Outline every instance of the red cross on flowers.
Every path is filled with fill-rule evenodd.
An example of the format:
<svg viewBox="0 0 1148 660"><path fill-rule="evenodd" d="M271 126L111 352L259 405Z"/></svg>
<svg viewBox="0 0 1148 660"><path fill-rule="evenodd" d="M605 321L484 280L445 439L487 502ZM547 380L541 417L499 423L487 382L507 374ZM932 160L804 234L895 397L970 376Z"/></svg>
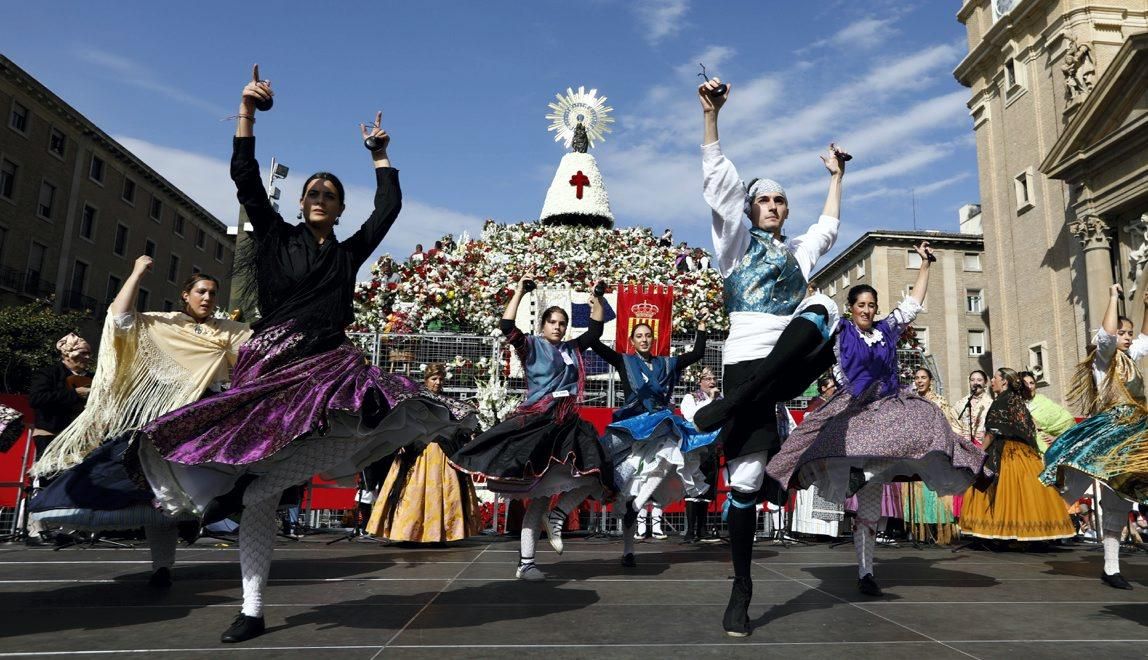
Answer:
<svg viewBox="0 0 1148 660"><path fill-rule="evenodd" d="M576 195L577 199L583 199L583 187L589 187L590 181L583 173L580 169L570 180L569 185L577 187Z"/></svg>

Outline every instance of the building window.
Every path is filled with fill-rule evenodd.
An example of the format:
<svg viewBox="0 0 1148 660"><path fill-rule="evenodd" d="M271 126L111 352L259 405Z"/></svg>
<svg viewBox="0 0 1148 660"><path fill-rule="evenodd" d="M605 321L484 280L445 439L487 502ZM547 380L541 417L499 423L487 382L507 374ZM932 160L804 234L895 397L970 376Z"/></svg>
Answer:
<svg viewBox="0 0 1148 660"><path fill-rule="evenodd" d="M225 255L224 246L222 242L217 240L215 243L215 259L222 263L224 260Z"/></svg>
<svg viewBox="0 0 1148 660"><path fill-rule="evenodd" d="M77 260L74 264L72 280L70 289L72 294L71 298L75 299L84 294L85 290L88 270L88 264Z"/></svg>
<svg viewBox="0 0 1148 660"><path fill-rule="evenodd" d="M91 160L89 172L90 179L102 185L104 180L105 168L105 163L100 157L93 155Z"/></svg>
<svg viewBox="0 0 1148 660"><path fill-rule="evenodd" d="M963 270L971 272L979 272L982 270L981 261L981 253L965 253L963 257Z"/></svg>
<svg viewBox="0 0 1148 660"><path fill-rule="evenodd" d="M13 100L10 117L9 127L22 134L27 134L29 118L29 109L17 101Z"/></svg>
<svg viewBox="0 0 1148 660"><path fill-rule="evenodd" d="M122 200L134 206L136 190L136 184L132 179L125 177L124 180L121 196Z"/></svg>
<svg viewBox="0 0 1148 660"><path fill-rule="evenodd" d="M25 276L24 291L38 296L41 283L42 272L47 248L41 244L33 242L30 247Z"/></svg>
<svg viewBox="0 0 1148 660"><path fill-rule="evenodd" d="M206 231L202 228L197 228L196 233L196 238L195 243L196 247L202 250L205 248L206 242Z"/></svg>
<svg viewBox="0 0 1148 660"><path fill-rule="evenodd" d="M928 329L927 327L913 327L914 334L917 342L920 348L924 353L929 354L930 352Z"/></svg>
<svg viewBox="0 0 1148 660"><path fill-rule="evenodd" d="M162 217L163 202L158 196L153 196L150 204L149 217L153 220L159 222Z"/></svg>
<svg viewBox="0 0 1148 660"><path fill-rule="evenodd" d="M150 293L147 289L139 288L137 295L137 311L142 313L148 310Z"/></svg>
<svg viewBox="0 0 1148 660"><path fill-rule="evenodd" d="M837 287L835 283L831 283L828 288L829 294L827 294L831 297L835 296L837 293Z"/></svg>
<svg viewBox="0 0 1148 660"><path fill-rule="evenodd" d="M968 330L968 355L973 357L985 354L985 332L982 330Z"/></svg>
<svg viewBox="0 0 1148 660"><path fill-rule="evenodd" d="M179 274L180 261L180 257L174 254L170 256L168 272L167 278L169 282L176 282Z"/></svg>
<svg viewBox="0 0 1148 660"><path fill-rule="evenodd" d="M858 279L863 278L866 274L866 269L865 262L861 261L856 265L855 272L855 278Z"/></svg>
<svg viewBox="0 0 1148 660"><path fill-rule="evenodd" d="M154 259L156 251L156 245L154 241L149 239L145 241L144 254Z"/></svg>
<svg viewBox="0 0 1148 660"><path fill-rule="evenodd" d="M906 250L906 265L907 269L920 269L921 265L921 256L914 250Z"/></svg>
<svg viewBox="0 0 1148 660"><path fill-rule="evenodd" d="M5 245L8 231L6 227L0 226L0 260L2 260Z"/></svg>
<svg viewBox="0 0 1148 660"><path fill-rule="evenodd" d="M118 223L114 240L113 250L116 255L123 256L125 255L128 241L128 227Z"/></svg>
<svg viewBox="0 0 1148 660"><path fill-rule="evenodd" d="M174 219L173 226L173 231L176 235L183 236L184 230L184 219L180 214L176 214Z"/></svg>
<svg viewBox="0 0 1148 660"><path fill-rule="evenodd" d="M1009 91L1010 90L1017 85L1016 66L1015 60L1010 58L1005 63L1004 67L1006 87Z"/></svg>
<svg viewBox="0 0 1148 660"><path fill-rule="evenodd" d="M85 204L82 211L79 232L81 237L90 241L93 240L97 214L97 209L89 205Z"/></svg>
<svg viewBox="0 0 1148 660"><path fill-rule="evenodd" d="M163 312L170 312L174 310L174 304L171 300L165 299L163 305Z"/></svg>
<svg viewBox="0 0 1148 660"><path fill-rule="evenodd" d="M983 312L983 302L982 291L978 289L966 289L966 312L970 313L979 314Z"/></svg>
<svg viewBox="0 0 1148 660"><path fill-rule="evenodd" d="M56 186L46 181L42 181L37 208L37 213L40 218L51 220L54 207L54 202L56 191Z"/></svg>
<svg viewBox="0 0 1148 660"><path fill-rule="evenodd" d="M9 200L13 199L16 178L19 168L17 164L7 158L0 161L0 196Z"/></svg>
<svg viewBox="0 0 1148 660"><path fill-rule="evenodd" d="M1034 177L1032 168L1029 168L1014 177L1014 190L1016 198L1016 207L1018 213L1023 212L1031 208L1035 205L1035 200Z"/></svg>
<svg viewBox="0 0 1148 660"><path fill-rule="evenodd" d="M61 158L65 156L67 137L62 131L54 127L50 130L48 151Z"/></svg>
<svg viewBox="0 0 1148 660"><path fill-rule="evenodd" d="M117 295L122 285L122 282L120 278L113 275L109 276L105 297L105 303L110 305Z"/></svg>
<svg viewBox="0 0 1148 660"><path fill-rule="evenodd" d="M844 289L850 286L850 279L847 272L841 275L841 288Z"/></svg>
<svg viewBox="0 0 1148 660"><path fill-rule="evenodd" d="M1036 382L1039 384L1048 384L1045 371L1045 354L1047 349L1044 342L1029 346L1028 370L1032 372Z"/></svg>

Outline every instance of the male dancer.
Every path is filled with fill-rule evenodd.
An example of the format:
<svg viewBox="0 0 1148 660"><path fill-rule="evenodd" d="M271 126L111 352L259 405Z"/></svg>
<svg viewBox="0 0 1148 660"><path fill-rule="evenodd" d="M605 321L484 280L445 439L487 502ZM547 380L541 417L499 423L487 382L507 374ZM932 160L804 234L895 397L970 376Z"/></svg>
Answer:
<svg viewBox="0 0 1148 660"><path fill-rule="evenodd" d="M715 264L724 279L724 300L731 322L723 356L727 396L696 412L695 423L703 432L722 426L721 442L727 461L727 478L731 491L728 525L735 580L722 624L729 635L740 637L750 634L747 611L752 594L750 570L755 522L755 505L767 499L778 504L785 503L785 487L765 478L766 463L781 448L777 430L776 403L798 395L833 362L831 342L826 341L839 315L833 300L819 293L806 297L808 276L817 262L834 244L838 231L842 180L848 154L832 146L821 158L831 178L821 217L805 234L791 239L781 234L789 210L787 196L778 182L759 178L743 184L734 166L722 153L718 138L717 115L730 96L730 85L718 95L719 79L713 79L697 88L704 119L704 140L702 148L704 197L711 208Z"/></svg>

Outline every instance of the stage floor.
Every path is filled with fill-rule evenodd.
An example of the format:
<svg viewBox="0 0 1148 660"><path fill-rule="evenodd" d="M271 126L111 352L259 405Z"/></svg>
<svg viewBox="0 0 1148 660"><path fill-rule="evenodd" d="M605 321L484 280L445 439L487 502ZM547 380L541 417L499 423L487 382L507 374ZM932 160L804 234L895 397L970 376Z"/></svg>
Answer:
<svg viewBox="0 0 1148 660"><path fill-rule="evenodd" d="M324 544L335 536L312 536L301 542L279 542L266 595L267 634L243 644L223 645L217 639L238 611L240 586L237 549L206 539L179 551L172 590L154 594L146 585L150 565L146 549L49 549L0 544L0 657L56 656L77 653L98 657L134 657L349 658L402 657L465 658L707 657L870 658L958 658L1145 657L1148 653L1148 553L1125 554L1123 572L1136 589L1122 592L1100 584L1101 552L1078 549L1033 553L878 547L876 574L887 596L875 600L858 594L852 545L783 548L766 542L757 544L754 568L753 635L742 639L727 638L719 624L730 588L727 546L680 546L674 540L638 543L638 569L623 569L619 564L620 540L570 539L561 558L541 540L537 558L551 579L537 584L513 580L518 546L513 538L477 539L445 548L382 547L361 543Z"/></svg>

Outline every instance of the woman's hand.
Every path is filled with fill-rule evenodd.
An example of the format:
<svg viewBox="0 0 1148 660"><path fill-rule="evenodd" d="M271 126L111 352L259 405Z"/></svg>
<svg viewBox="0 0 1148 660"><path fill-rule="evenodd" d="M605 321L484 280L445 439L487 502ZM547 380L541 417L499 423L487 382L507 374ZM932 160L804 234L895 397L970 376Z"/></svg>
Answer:
<svg viewBox="0 0 1148 660"><path fill-rule="evenodd" d="M1123 297L1123 293L1122 286L1118 283L1114 283L1110 288L1110 297L1119 299Z"/></svg>
<svg viewBox="0 0 1148 660"><path fill-rule="evenodd" d="M274 94L271 88L271 81L259 80L259 67L256 63L253 67L252 80L246 84L243 90L240 110L242 114L248 114L253 116L257 105L270 101Z"/></svg>
<svg viewBox="0 0 1148 660"><path fill-rule="evenodd" d="M921 257L922 263L922 267L927 267L930 262L936 260L933 249L930 246L929 241L923 241L914 247L916 253Z"/></svg>
<svg viewBox="0 0 1148 660"><path fill-rule="evenodd" d="M528 285L532 285L536 285L535 279L533 275L525 275L518 281L516 291L521 295L527 292ZM528 287L530 288L534 288L533 286Z"/></svg>
<svg viewBox="0 0 1148 660"><path fill-rule="evenodd" d="M831 176L843 176L845 169L845 162L853 158L850 154L833 143L828 146L828 153L820 156L824 165Z"/></svg>
<svg viewBox="0 0 1148 660"><path fill-rule="evenodd" d="M143 254L134 261L132 276L137 277L141 277L152 269L153 265L153 261L152 257Z"/></svg>
<svg viewBox="0 0 1148 660"><path fill-rule="evenodd" d="M373 125L370 127L364 124L360 124L361 136L364 141L370 138L375 140L376 148L371 151L376 157L380 154L385 155L390 139L389 134L381 128L381 121L382 113L380 110L376 115Z"/></svg>
<svg viewBox="0 0 1148 660"><path fill-rule="evenodd" d="M702 107L703 113L710 114L717 114L724 105L728 99L732 88L732 84L727 84L725 93L721 95L711 94L721 85L721 81L718 77L705 82L698 87L698 91L699 101Z"/></svg>

